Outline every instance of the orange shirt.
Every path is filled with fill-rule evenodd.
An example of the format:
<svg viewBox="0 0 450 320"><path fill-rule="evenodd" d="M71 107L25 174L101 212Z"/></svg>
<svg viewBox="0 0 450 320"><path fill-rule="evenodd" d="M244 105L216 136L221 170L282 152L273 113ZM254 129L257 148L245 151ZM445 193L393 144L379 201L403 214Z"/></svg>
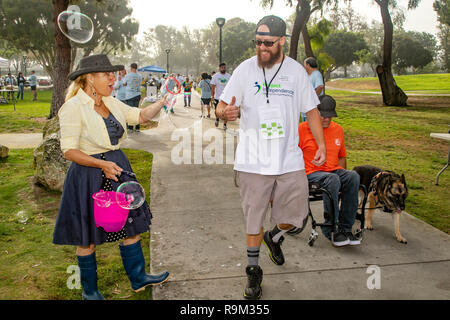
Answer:
<svg viewBox="0 0 450 320"><path fill-rule="evenodd" d="M329 128L323 128L327 154L327 161L320 167L314 165L311 161L313 160L318 148L317 144L306 120L299 125L299 146L302 150L305 164L306 175L318 171L330 172L339 169L344 169L339 164L339 158L347 157L346 156L344 137L344 131L340 125L332 121L331 122Z"/></svg>

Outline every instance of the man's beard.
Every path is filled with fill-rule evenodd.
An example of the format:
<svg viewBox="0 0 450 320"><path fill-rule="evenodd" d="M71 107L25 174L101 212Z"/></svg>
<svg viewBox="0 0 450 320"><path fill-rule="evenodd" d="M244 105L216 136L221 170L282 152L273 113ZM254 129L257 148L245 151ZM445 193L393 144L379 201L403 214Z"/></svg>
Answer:
<svg viewBox="0 0 450 320"><path fill-rule="evenodd" d="M268 61L263 62L261 57L261 53L263 51L259 48L257 49L257 53L258 65L263 68L268 68L270 69L277 61L280 57L282 53L282 49L280 45L278 43L277 46L277 50L275 53L271 53L273 52L267 50L267 51L270 55L270 57Z"/></svg>

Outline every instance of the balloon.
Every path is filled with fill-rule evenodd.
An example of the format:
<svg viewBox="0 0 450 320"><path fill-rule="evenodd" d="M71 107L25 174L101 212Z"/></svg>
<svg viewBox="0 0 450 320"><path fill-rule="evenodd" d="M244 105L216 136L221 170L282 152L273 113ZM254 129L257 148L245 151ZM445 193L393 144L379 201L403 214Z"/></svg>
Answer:
<svg viewBox="0 0 450 320"><path fill-rule="evenodd" d="M75 42L83 44L88 42L92 38L94 30L94 26L92 20L86 15L78 11L67 10L60 13L57 20L58 25L61 31L66 37Z"/></svg>

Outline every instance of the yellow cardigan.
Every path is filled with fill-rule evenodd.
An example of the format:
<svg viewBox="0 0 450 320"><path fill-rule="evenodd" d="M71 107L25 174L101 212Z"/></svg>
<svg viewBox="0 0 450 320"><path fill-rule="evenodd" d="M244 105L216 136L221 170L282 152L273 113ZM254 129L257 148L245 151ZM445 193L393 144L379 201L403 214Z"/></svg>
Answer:
<svg viewBox="0 0 450 320"><path fill-rule="evenodd" d="M61 132L60 142L63 153L71 149L77 149L89 155L96 154L119 149L121 143L127 136L126 124L133 125L139 124L140 108L131 107L110 96L103 97L102 100L106 106L123 127L125 132L117 145L111 145L110 140L104 120L94 109L94 100L87 95L82 89L79 89L76 95L64 103L58 112Z"/></svg>

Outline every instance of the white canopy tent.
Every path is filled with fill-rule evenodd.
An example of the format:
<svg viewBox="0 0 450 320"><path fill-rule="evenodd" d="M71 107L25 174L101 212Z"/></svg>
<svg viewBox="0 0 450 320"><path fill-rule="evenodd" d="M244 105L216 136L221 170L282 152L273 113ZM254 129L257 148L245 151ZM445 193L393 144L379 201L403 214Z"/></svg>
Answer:
<svg viewBox="0 0 450 320"><path fill-rule="evenodd" d="M9 60L7 59L3 59L5 58L0 57L0 68L9 68Z"/></svg>

